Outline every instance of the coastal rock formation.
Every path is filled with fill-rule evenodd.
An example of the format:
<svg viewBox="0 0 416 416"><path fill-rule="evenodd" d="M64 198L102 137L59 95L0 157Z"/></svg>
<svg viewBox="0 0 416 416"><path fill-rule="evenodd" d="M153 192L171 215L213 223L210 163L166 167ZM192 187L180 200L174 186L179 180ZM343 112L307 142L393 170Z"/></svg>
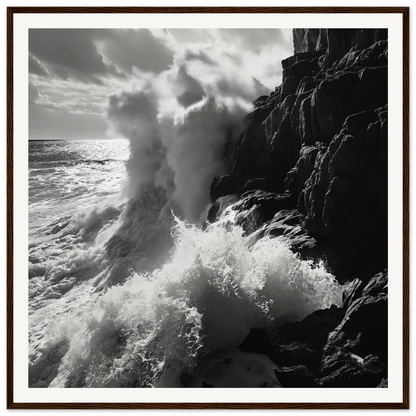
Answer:
<svg viewBox="0 0 416 416"><path fill-rule="evenodd" d="M258 227L281 209L297 209L304 217L304 227L315 239L331 243L347 265L341 272L350 278L368 265L372 265L371 273L387 267L387 49L386 31L381 30L326 30L294 29L295 55L283 60L283 83L268 96L259 97L254 104L254 110L236 127L226 148L224 160L229 173L215 179L211 187L211 196L213 204L220 197L231 194L241 196L248 191L254 193L258 190L276 193L275 199L285 200L285 205L264 216ZM261 208L264 204L264 198L253 195L250 200Z"/></svg>
<svg viewBox="0 0 416 416"><path fill-rule="evenodd" d="M284 327L260 328L253 331L241 346L242 350L268 355L278 366L278 378L284 386L387 386L387 111L387 30L377 29L294 29L294 55L282 61L283 74L282 83L268 96L259 97L254 103L254 108L234 130L224 150L224 158L227 174L214 179L211 189L212 206L208 221L216 221L226 207L233 203L237 221L255 239L266 235L281 239L303 257L324 261L328 268L344 286L344 307L318 311L298 323L290 324Z"/></svg>
<svg viewBox="0 0 416 416"><path fill-rule="evenodd" d="M366 286L357 278L344 290L344 308L338 308L334 306L328 309L316 311L301 321L277 327L254 329L239 348L245 351L255 352L269 356L277 366L276 375L284 387L378 387L387 387L387 271L374 275Z"/></svg>

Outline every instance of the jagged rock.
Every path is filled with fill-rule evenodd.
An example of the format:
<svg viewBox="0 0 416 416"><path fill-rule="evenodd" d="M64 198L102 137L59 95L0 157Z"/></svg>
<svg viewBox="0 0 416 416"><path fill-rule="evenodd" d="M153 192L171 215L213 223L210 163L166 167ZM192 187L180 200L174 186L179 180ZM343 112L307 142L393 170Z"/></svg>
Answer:
<svg viewBox="0 0 416 416"><path fill-rule="evenodd" d="M283 387L316 387L318 381L315 375L306 367L302 365L296 365L298 366L286 367L278 367L275 371L276 376L281 383Z"/></svg>
<svg viewBox="0 0 416 416"><path fill-rule="evenodd" d="M263 224L254 234L259 239L265 236L269 236L283 242L289 246L293 252L298 253L304 258L312 259L311 258L317 259L320 258L320 253L317 242L313 237L309 235L307 231L303 226L303 216L296 210L290 210L282 209L273 218L273 219Z"/></svg>
<svg viewBox="0 0 416 416"><path fill-rule="evenodd" d="M349 292L349 300L345 315L340 324L329 336L323 351L323 358L321 364L321 372L322 376L320 386L340 386L347 387L352 385L357 386L376 387L386 375L387 365L387 292L386 284L387 280L387 272L375 274L360 295L358 282L350 285L356 289Z"/></svg>
<svg viewBox="0 0 416 416"><path fill-rule="evenodd" d="M363 387L387 387L387 115L387 31L383 29L294 29L294 55L282 61L282 84L268 96L259 97L254 104L254 109L234 131L225 151L225 164L231 176L215 180L211 192L214 218L228 202L223 195L236 194L241 198L234 206L237 221L254 240L267 235L283 241L302 256L316 260L321 259L341 283L348 282L343 291L343 307L317 311L300 322L284 325L253 329L240 347L246 351L266 354L278 366L279 378L284 386Z"/></svg>
<svg viewBox="0 0 416 416"><path fill-rule="evenodd" d="M388 388L388 380L385 378L383 378L380 383L377 387L378 388Z"/></svg>
<svg viewBox="0 0 416 416"><path fill-rule="evenodd" d="M305 216L305 227L314 235L328 236L352 263L356 270L373 257L382 257L381 263L386 264L387 226L387 130L386 113L382 108L374 112L363 112L347 117L340 134L336 135L324 153L310 148L305 149L297 165L286 180L293 192L303 186L298 203L298 208ZM303 179L309 170L314 154L316 154L313 171L310 176L302 185Z"/></svg>
<svg viewBox="0 0 416 416"><path fill-rule="evenodd" d="M387 40L382 40L363 50L357 50L344 55L336 65L334 70L339 71L349 68L368 67L372 67L387 66Z"/></svg>
<svg viewBox="0 0 416 416"><path fill-rule="evenodd" d="M313 91L306 91L308 92L300 93L297 95L290 114L290 121L293 137L296 144L300 149L303 142L303 132L306 131L306 126L302 126L301 115L300 109L303 102L311 96Z"/></svg>
<svg viewBox="0 0 416 416"><path fill-rule="evenodd" d="M240 194L242 190L242 187L244 183L244 180L238 177L231 175L221 175L223 176L218 176L214 178L212 185L211 183L210 193L212 204L220 197L225 196L231 194Z"/></svg>
<svg viewBox="0 0 416 416"><path fill-rule="evenodd" d="M248 178L259 177L263 177L270 173L270 166L265 166L260 161L266 157L267 146L264 121L273 109L273 105L268 101L264 102L263 99L257 104L261 105L247 115L239 125L234 129L225 158L226 165L230 173L235 176Z"/></svg>
<svg viewBox="0 0 416 416"><path fill-rule="evenodd" d="M317 61L315 61L308 59L304 59L295 61L292 65L288 66L289 65L283 66L283 78L289 77L293 77L298 80L300 80L306 76L313 74L314 70L316 73L319 69Z"/></svg>
<svg viewBox="0 0 416 416"><path fill-rule="evenodd" d="M312 51L316 49L327 48L327 29L293 29L293 37L294 49L295 53L300 52Z"/></svg>
<svg viewBox="0 0 416 416"><path fill-rule="evenodd" d="M343 298L344 308L347 309L354 300L357 299L362 292L362 281L357 278L352 281L344 288L342 298Z"/></svg>
<svg viewBox="0 0 416 416"><path fill-rule="evenodd" d="M282 363L282 365L289 366L303 365L311 370L318 372L319 368L317 364L320 362L321 355L320 351L311 349L306 343L298 341L294 341L289 344L283 345L279 345L278 354L276 358L275 358L277 362Z"/></svg>
<svg viewBox="0 0 416 416"><path fill-rule="evenodd" d="M271 178L255 178L247 181L243 186L242 193L247 193L245 192L256 190L260 190L278 193L284 193L285 189L282 187Z"/></svg>
<svg viewBox="0 0 416 416"><path fill-rule="evenodd" d="M375 354L381 358L385 363L387 359L387 295L381 292L377 297L371 296L363 296L352 303L347 310L343 320L340 325L330 336L325 348L328 353L333 349L347 349L356 354L362 356L369 354Z"/></svg>
<svg viewBox="0 0 416 416"><path fill-rule="evenodd" d="M293 324L292 331L293 336L296 340L307 343L308 347L315 350L320 349L326 344L329 332L338 325L342 318L344 313L341 309L334 306L330 308L316 311L297 324Z"/></svg>
<svg viewBox="0 0 416 416"><path fill-rule="evenodd" d="M363 359L360 357L352 354L348 355L337 354L332 356L332 360L325 363L327 367L326 368L333 370L330 374L323 377L318 381L318 386L323 387L377 387L386 374L386 368L385 364L381 362L379 358L371 355L367 356Z"/></svg>
<svg viewBox="0 0 416 416"><path fill-rule="evenodd" d="M242 226L245 231L250 234L256 230L262 225L273 218L276 212L286 209L293 208L296 203L296 199L289 193L280 194L258 190L253 191L249 191L243 194L240 201L234 205L239 214L236 217L238 225Z"/></svg>
<svg viewBox="0 0 416 416"><path fill-rule="evenodd" d="M375 296L379 294L380 293L386 293L387 295L387 287L388 281L387 270L383 271L385 272L376 273L363 290L362 295L365 296Z"/></svg>
<svg viewBox="0 0 416 416"><path fill-rule="evenodd" d="M285 180L285 185L288 190L294 194L299 195L303 190L305 182L311 175L315 166L315 162L318 157L318 164L327 149L326 145L318 142L315 146L304 146L301 148L299 158L294 168L291 169L288 173Z"/></svg>
<svg viewBox="0 0 416 416"><path fill-rule="evenodd" d="M325 79L319 85L314 91L310 99L310 118L316 117L317 123L317 129L311 131L312 137L308 139L311 145L316 141L320 141L329 143L342 126L346 118L351 115L366 110L373 110L379 107L385 106L387 102L387 67L379 67L375 68L367 68L363 69L358 72L341 72ZM308 138L303 136L301 141L306 144Z"/></svg>
<svg viewBox="0 0 416 416"><path fill-rule="evenodd" d="M384 40L366 49L351 52L348 58L338 64L340 70L334 70L332 75L323 73L320 69L319 58L323 56L325 49L300 52L282 62L283 72L283 83L272 95L259 97L255 102L255 108L235 130L227 152L226 161L230 173L234 176L248 179L272 176L281 185L287 172L296 164L302 144L314 146L316 142L324 142L328 144L341 128L345 120L349 115L365 110L371 110L385 105L387 101L386 88L380 88L380 85L387 85L386 49L387 45ZM348 35L349 42L357 36L358 31ZM370 69L366 66L372 63L378 66ZM234 188L228 193L236 193ZM362 45L367 45L363 40Z"/></svg>
<svg viewBox="0 0 416 416"><path fill-rule="evenodd" d="M224 210L229 206L235 203L239 200L239 196L234 194L230 194L222 197L217 198L217 199L210 209L208 213L208 218L207 216L208 221L212 223L219 219L219 218Z"/></svg>
<svg viewBox="0 0 416 416"><path fill-rule="evenodd" d="M253 102L254 107L257 108L261 108L268 104L267 103L270 96L264 95L259 97Z"/></svg>
<svg viewBox="0 0 416 416"><path fill-rule="evenodd" d="M378 41L387 39L387 30L383 29L327 29L328 48L325 56L324 65L327 68L340 59L350 51L353 50L365 49L372 45Z"/></svg>
<svg viewBox="0 0 416 416"><path fill-rule="evenodd" d="M320 369L320 362L322 354L322 349L327 342L328 334L338 326L342 319L344 313L342 309L334 306L330 308L316 311L300 322L296 322L276 327L258 328L252 329L250 333L239 348L245 351L255 352L268 355L272 361L281 366L306 366L311 373L317 374Z"/></svg>

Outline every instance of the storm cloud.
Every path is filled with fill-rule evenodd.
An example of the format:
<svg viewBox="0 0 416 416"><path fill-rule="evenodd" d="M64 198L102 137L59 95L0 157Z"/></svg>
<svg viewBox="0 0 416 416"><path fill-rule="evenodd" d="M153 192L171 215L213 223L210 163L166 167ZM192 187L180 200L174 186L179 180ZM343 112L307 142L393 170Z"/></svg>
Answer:
<svg viewBox="0 0 416 416"><path fill-rule="evenodd" d="M279 61L291 54L290 32L274 29L104 29L30 29L28 65L32 96L29 106L30 137L80 138L114 136L129 136L116 120L116 113L108 110L114 103L114 97L123 97L123 93L132 94L142 93L145 85L146 94L153 94L158 119L179 119L194 106L200 105L210 97L215 97L218 102L247 109L258 95L270 92L280 82ZM135 120L124 118L126 123L137 125ZM123 107L129 115L128 107L125 102ZM110 123L110 130L106 126L106 118ZM120 120L125 116L117 113ZM35 98L33 87L37 93ZM85 135L81 127L85 128Z"/></svg>
<svg viewBox="0 0 416 416"><path fill-rule="evenodd" d="M262 81L269 82L267 71L262 73L263 68L258 70L255 77L247 62L254 60L260 65L264 59L263 50L256 55L255 41L263 38L259 32L252 33L257 36L246 49L242 48L246 38L252 38L243 31L223 33L220 29L197 32L198 43L178 43L172 40L170 30L165 34L164 45L170 45L173 55L173 62L167 69L158 73L134 67L135 78L120 91L112 95L107 105L107 116L114 135L120 135L130 140L131 157L128 167L129 177L128 196L133 197L150 185L164 187L168 198L175 206L180 207L182 215L191 220L197 220L209 203L209 186L215 176L223 172L221 157L224 145L234 126L252 107L252 102L260 95L267 94L271 91ZM274 75L277 79L277 57L268 58L275 71ZM173 31L184 40L187 32ZM276 47L270 39L271 51Z"/></svg>

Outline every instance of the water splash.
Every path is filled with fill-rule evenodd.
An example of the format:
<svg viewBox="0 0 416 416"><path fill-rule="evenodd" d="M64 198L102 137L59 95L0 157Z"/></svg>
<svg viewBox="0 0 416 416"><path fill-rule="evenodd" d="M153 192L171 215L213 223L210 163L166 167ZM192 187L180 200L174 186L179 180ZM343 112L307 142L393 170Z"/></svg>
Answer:
<svg viewBox="0 0 416 416"><path fill-rule="evenodd" d="M44 347L47 354L59 344L61 353L65 350L59 369L49 387L109 387L182 386L184 378L190 379L214 357L235 349L254 327L260 327L271 322L280 324L302 319L315 310L341 304L341 288L332 276L320 265L301 260L282 243L274 239L264 238L251 245L239 226L225 227L220 223L210 225L205 231L176 217L173 231L175 248L171 257L161 268L146 274L134 273L122 284L111 287L104 293L91 295L88 291L88 300L74 310L68 310L49 330L50 347ZM32 379L40 377L32 371Z"/></svg>

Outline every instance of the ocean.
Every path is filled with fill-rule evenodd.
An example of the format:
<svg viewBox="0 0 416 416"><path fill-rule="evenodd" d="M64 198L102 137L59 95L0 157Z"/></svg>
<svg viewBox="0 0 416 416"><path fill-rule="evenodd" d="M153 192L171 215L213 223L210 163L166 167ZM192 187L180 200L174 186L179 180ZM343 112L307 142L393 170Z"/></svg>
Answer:
<svg viewBox="0 0 416 416"><path fill-rule="evenodd" d="M204 219L210 204L198 196L200 215L188 215L179 206L171 189L176 179L169 178L170 188L163 186L166 180L134 187L147 160L132 160L128 140L79 140L73 141L29 141L29 304L29 387L38 387L282 387L275 374L273 362L266 356L240 351L238 347L253 328L299 320L318 309L341 304L341 287L324 267L301 259L277 238L264 237L256 241L236 224L233 206L228 207L216 223L210 224ZM188 188L188 193L197 192L194 188Z"/></svg>

